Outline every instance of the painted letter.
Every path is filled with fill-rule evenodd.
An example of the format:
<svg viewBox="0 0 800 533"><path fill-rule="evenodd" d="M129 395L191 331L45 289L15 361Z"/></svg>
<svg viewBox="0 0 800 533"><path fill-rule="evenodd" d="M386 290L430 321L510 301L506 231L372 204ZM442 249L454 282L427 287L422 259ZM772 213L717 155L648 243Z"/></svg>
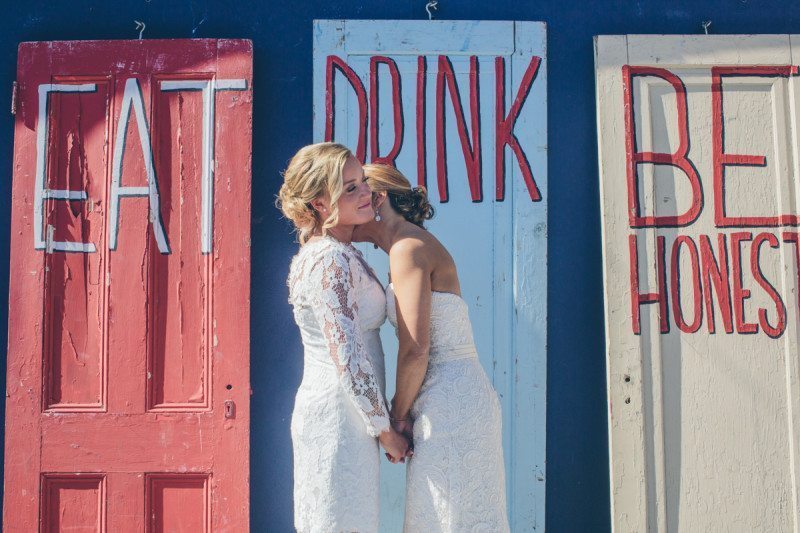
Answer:
<svg viewBox="0 0 800 533"><path fill-rule="evenodd" d="M404 124L401 91L400 73L394 60L384 56L371 56L370 61L370 93L369 97L370 107L370 146L371 162L396 166L395 162L402 146L404 131ZM393 113L394 143L392 148L386 156L379 156L379 85L378 66L382 63L388 67L392 83L392 103Z"/></svg>
<svg viewBox="0 0 800 533"><path fill-rule="evenodd" d="M781 336L785 330L786 326L786 309L781 297L775 288L764 276L760 268L760 250L761 246L764 242L768 242L771 248L775 249L779 248L779 242L777 238L774 234L764 232L757 235L754 240L751 249L751 271L756 281L765 291L773 301L775 305L777 317L777 323L774 327L768 322L766 309L762 308L758 309L759 322L763 330L772 338L777 338Z"/></svg>
<svg viewBox="0 0 800 533"><path fill-rule="evenodd" d="M748 232L739 232L730 234L733 269L733 293L734 315L737 332L741 334L754 334L758 332L758 324L745 322L744 301L750 298L751 294L750 290L743 287L743 279L741 251L741 241L752 241L752 233Z"/></svg>
<svg viewBox="0 0 800 533"><path fill-rule="evenodd" d="M702 304L703 297L700 276L699 254L694 241L688 235L679 235L673 243L671 261L671 292L673 316L679 329L687 333L693 333L699 330L703 319ZM683 244L687 246L691 260L691 278L693 290L692 296L693 314L693 323L687 324L684 319L681 299L680 252Z"/></svg>
<svg viewBox="0 0 800 533"><path fill-rule="evenodd" d="M75 242L57 242L52 239L53 230L48 231L46 240L44 234L44 203L49 199L75 201L88 199L85 191L55 190L46 188L48 132L49 128L48 117L49 93L54 92L67 93L90 92L96 91L96 85L92 83L75 85L63 84L42 84L38 86L38 118L36 127L37 143L37 160L34 197L34 248L38 250L46 249L49 254L55 251L91 253L96 251L95 245L91 243Z"/></svg>
<svg viewBox="0 0 800 533"><path fill-rule="evenodd" d="M733 325L731 307L731 296L728 261L728 254L726 238L725 234L720 233L718 237L719 261L715 259L709 235L699 235L703 282L704 280L705 287L704 293L706 310L708 317L708 328L710 333L715 333L715 321L712 291L712 284L718 300L724 329L726 333L733 333Z"/></svg>
<svg viewBox="0 0 800 533"><path fill-rule="evenodd" d="M211 253L213 246L214 165L215 127L215 92L223 90L246 90L246 79L210 79L208 80L161 80L161 91L202 90L203 106L203 131L202 148L203 152L202 165L201 198L201 253L206 254Z"/></svg>
<svg viewBox="0 0 800 533"><path fill-rule="evenodd" d="M794 248L795 270L797 287L800 287L800 233L796 232L783 232L782 236L783 242L794 244ZM798 311L800 311L800 290L798 290Z"/></svg>
<svg viewBox="0 0 800 533"><path fill-rule="evenodd" d="M766 160L765 156L745 155L725 153L723 144L724 136L722 78L730 76L755 76L786 77L797 74L797 66L752 66L748 67L712 67L712 143L713 165L714 205L714 219L716 227L734 227L775 226L798 223L798 216L790 215L758 217L730 217L726 215L725 200L725 166L766 166Z"/></svg>
<svg viewBox="0 0 800 533"><path fill-rule="evenodd" d="M143 98L137 78L130 78L126 80L117 129L113 156L112 177L109 216L109 249L116 250L117 244L120 198L125 197L149 197L149 219L153 226L156 242L161 254L171 253L161 218L160 207L160 199L152 154L149 129L144 110ZM144 187L136 186L125 186L121 185L122 166L127 130L131 112L133 108L139 134L139 139L142 150L148 185Z"/></svg>
<svg viewBox="0 0 800 533"><path fill-rule="evenodd" d="M541 195L533 176L531 168L526 156L513 132L514 125L538 72L541 61L540 57L534 56L527 67L508 115L505 112L505 61L503 57L495 57L496 90L495 125L496 200L503 201L505 193L505 146L509 145L516 157L532 201L541 201Z"/></svg>
<svg viewBox="0 0 800 533"><path fill-rule="evenodd" d="M437 178L439 190L440 202L448 202L445 112L444 104L445 100L445 86L449 91L454 109L457 128L465 161L472 202L482 202L482 169L481 156L478 58L470 55L470 104L472 139L471 144L468 136L464 114L452 64L447 56L439 55L436 91L437 170Z"/></svg>
<svg viewBox="0 0 800 533"><path fill-rule="evenodd" d="M692 162L688 159L689 137L686 89L679 77L664 68L624 65L623 71L627 176L628 192L629 223L631 227L666 227L687 226L694 222L700 214L703 204L703 193L699 176ZM637 150L635 139L635 118L632 81L635 76L648 76L660 78L671 84L676 93L677 115L677 124L679 143L674 153L641 152ZM637 164L650 163L656 165L669 165L680 169L687 175L692 191L692 202L687 211L681 215L641 216L639 201L639 181Z"/></svg>
<svg viewBox="0 0 800 533"><path fill-rule="evenodd" d="M355 91L359 109L359 118L358 141L356 153L356 157L362 164L365 162L366 152L367 108L367 98L365 90L361 81L353 69L349 67L345 61L334 55L329 55L327 59L326 76L326 118L325 141L333 143L335 128L335 91L334 78L335 70L339 70L346 78Z"/></svg>
<svg viewBox="0 0 800 533"><path fill-rule="evenodd" d="M660 327L661 333L669 333L669 328L667 294L665 265L665 237L657 236L656 273L658 280L658 292L641 294L639 288L638 253L637 236L633 233L629 238L631 289L631 309L633 332L638 335L641 333L641 306L644 304L659 303Z"/></svg>
<svg viewBox="0 0 800 533"><path fill-rule="evenodd" d="M427 65L426 56L418 56L418 64L416 86L416 132L417 154L417 185L427 187L426 136L425 126L426 118L426 87Z"/></svg>

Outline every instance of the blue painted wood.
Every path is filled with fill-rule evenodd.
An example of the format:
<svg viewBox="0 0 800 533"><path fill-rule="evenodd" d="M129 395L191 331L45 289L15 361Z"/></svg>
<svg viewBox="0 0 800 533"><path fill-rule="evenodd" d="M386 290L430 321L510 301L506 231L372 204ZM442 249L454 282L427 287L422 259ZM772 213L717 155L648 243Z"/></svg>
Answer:
<svg viewBox="0 0 800 533"><path fill-rule="evenodd" d="M484 22L340 21L316 21L314 29L314 141L323 140L325 128L325 60L334 53L354 69L369 93L369 59L375 55L389 56L397 63L401 78L405 129L397 166L413 183L417 182L416 93L418 55L427 57L426 112L427 187L438 214L427 226L446 246L457 263L464 298L468 303L480 359L493 382L502 402L509 513L513 530L543 531L545 491L546 331L546 221L547 141L546 116L546 68L541 67L514 130L532 165L535 179L544 194L543 201L532 202L511 149L506 147L506 193L504 201L495 201L495 57L506 60L505 88L506 111L510 109L524 72L534 55L545 59L546 31L542 23ZM445 99L445 113L449 201L442 203L436 183L436 78L439 54L447 55L455 72L466 121L470 124L469 54L479 56L479 79L483 192L482 202L472 202L454 109L448 93ZM335 83L335 129L333 139L356 149L360 132L356 93L339 73ZM382 531L402 531L404 470L385 462L382 469ZM380 70L378 109L381 154L386 153L394 143L391 85L387 69ZM388 395L393 395L397 345L393 329L387 323L382 332L387 358ZM367 246L362 249L378 272L385 273L389 269L386 255Z"/></svg>

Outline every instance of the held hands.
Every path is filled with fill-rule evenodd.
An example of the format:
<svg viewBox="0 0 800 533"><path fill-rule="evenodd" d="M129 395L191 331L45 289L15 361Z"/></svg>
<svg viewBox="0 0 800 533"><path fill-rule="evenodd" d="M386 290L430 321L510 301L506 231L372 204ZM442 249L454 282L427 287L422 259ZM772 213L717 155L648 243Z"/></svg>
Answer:
<svg viewBox="0 0 800 533"><path fill-rule="evenodd" d="M408 440L410 444L413 450L413 421L409 418L405 418L401 419L391 418L391 424L394 429Z"/></svg>
<svg viewBox="0 0 800 533"><path fill-rule="evenodd" d="M392 464L405 463L405 458L413 456L413 450L410 445L408 439L391 426L389 429L380 433L379 440L386 451L387 458Z"/></svg>

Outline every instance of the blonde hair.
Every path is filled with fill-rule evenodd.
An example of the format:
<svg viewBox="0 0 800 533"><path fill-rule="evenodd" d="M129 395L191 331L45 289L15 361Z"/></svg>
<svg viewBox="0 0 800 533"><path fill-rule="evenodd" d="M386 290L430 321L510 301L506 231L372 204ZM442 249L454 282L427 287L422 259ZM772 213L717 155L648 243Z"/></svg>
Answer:
<svg viewBox="0 0 800 533"><path fill-rule="evenodd" d="M345 163L352 154L350 150L341 144L326 142L304 146L293 156L283 175L284 181L278 194L276 205L294 224L298 241L304 245L315 232L320 231L325 234L327 229L338 225L338 200L342 193L342 173ZM330 214L323 221L320 214L312 207L311 202L326 193L330 199Z"/></svg>
<svg viewBox="0 0 800 533"><path fill-rule="evenodd" d="M434 216L434 209L428 199L425 187L412 187L408 179L393 166L373 163L363 167L370 189L374 192L385 192L392 208L410 222L420 227L424 227L424 221L430 219Z"/></svg>

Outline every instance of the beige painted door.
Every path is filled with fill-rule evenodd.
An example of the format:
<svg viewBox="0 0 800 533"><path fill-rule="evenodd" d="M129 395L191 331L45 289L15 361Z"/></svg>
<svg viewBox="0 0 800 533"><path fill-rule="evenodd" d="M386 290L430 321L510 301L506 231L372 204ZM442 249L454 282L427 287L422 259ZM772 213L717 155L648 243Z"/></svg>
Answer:
<svg viewBox="0 0 800 533"><path fill-rule="evenodd" d="M798 378L798 93L797 64L798 36L604 36L595 40L608 374L612 512L615 531L798 531L798 432L800 428L800 382Z"/></svg>

